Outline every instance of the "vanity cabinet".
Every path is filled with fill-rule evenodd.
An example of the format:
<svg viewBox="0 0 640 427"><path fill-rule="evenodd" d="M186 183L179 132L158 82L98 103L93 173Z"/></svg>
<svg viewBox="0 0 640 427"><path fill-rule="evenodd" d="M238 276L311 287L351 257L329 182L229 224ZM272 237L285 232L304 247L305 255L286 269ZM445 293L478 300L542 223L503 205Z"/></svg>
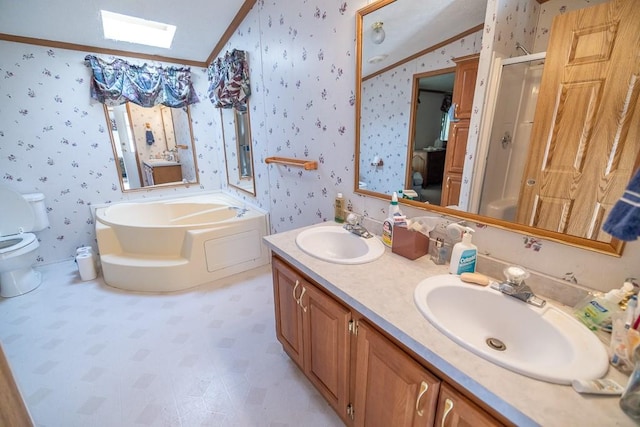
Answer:
<svg viewBox="0 0 640 427"><path fill-rule="evenodd" d="M180 164L174 165L151 166L144 162L145 175L147 179L147 185L156 185L177 182L182 182L182 172Z"/></svg>
<svg viewBox="0 0 640 427"><path fill-rule="evenodd" d="M347 422L346 410L349 400L350 358L350 339L349 330L351 319L351 312L308 281L299 273L274 256L272 265L273 269L274 299L276 322L276 334L285 351L300 368L340 416Z"/></svg>
<svg viewBox="0 0 640 427"><path fill-rule="evenodd" d="M373 426L392 426L396 427L425 426L433 425L440 384L440 380L364 321L358 321L357 338L357 352L355 372L355 381L356 385L354 407L354 425L358 427Z"/></svg>
<svg viewBox="0 0 640 427"><path fill-rule="evenodd" d="M454 60L456 64L456 69L452 101L454 105L454 119L450 126L445 161L441 206L450 206L458 204L462 180L462 176L466 152L467 141L469 132L472 107L479 60L479 55L475 54Z"/></svg>
<svg viewBox="0 0 640 427"><path fill-rule="evenodd" d="M423 363L415 359L389 338L377 330L376 326L352 309L341 303L275 254L272 261L276 326L276 334L285 351L326 399L347 426L365 427L440 426L503 426L499 421L438 377Z"/></svg>
<svg viewBox="0 0 640 427"><path fill-rule="evenodd" d="M436 425L444 427L464 427L468 426L481 427L491 427L503 425L478 406L444 382L441 388L437 406L436 419Z"/></svg>

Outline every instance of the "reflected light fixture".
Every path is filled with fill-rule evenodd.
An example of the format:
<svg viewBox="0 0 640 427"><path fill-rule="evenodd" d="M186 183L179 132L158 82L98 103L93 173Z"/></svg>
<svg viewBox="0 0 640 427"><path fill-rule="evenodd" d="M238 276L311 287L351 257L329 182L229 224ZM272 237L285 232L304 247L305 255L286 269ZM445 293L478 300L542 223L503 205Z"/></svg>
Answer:
<svg viewBox="0 0 640 427"><path fill-rule="evenodd" d="M368 63L373 64L381 62L387 58L389 56L386 54L380 54L382 55L377 55L372 57L368 59Z"/></svg>
<svg viewBox="0 0 640 427"><path fill-rule="evenodd" d="M374 44L381 44L385 39L386 34L383 28L383 22L375 22L371 27L373 31L372 32L371 39Z"/></svg>

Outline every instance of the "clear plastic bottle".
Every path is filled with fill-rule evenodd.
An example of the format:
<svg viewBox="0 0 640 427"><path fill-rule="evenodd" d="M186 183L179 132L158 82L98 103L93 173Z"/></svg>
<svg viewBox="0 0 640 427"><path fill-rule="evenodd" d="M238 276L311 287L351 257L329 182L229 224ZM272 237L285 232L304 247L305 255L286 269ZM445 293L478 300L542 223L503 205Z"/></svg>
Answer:
<svg viewBox="0 0 640 427"><path fill-rule="evenodd" d="M630 377L627 385L619 403L621 409L630 417L636 421L640 421L640 346L637 346L634 352L635 367Z"/></svg>
<svg viewBox="0 0 640 427"><path fill-rule="evenodd" d="M344 223L345 219L345 201L342 193L337 193L337 195L335 199L335 213L334 218L335 222L340 223Z"/></svg>

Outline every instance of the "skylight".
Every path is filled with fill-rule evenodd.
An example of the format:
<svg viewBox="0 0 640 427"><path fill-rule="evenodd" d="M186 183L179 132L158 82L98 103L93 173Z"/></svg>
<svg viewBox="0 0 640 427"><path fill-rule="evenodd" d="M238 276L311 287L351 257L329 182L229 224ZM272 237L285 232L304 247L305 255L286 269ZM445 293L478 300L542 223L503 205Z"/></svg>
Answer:
<svg viewBox="0 0 640 427"><path fill-rule="evenodd" d="M101 10L102 20L103 24L104 38L164 48L170 48L176 29L174 25L166 24L147 20L117 13Z"/></svg>

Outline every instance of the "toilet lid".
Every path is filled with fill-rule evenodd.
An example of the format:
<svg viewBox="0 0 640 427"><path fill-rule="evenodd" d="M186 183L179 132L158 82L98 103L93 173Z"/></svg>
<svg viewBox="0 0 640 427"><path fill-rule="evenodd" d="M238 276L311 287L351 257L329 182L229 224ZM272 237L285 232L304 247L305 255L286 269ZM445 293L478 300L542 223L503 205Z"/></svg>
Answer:
<svg viewBox="0 0 640 427"><path fill-rule="evenodd" d="M0 202L2 205L2 209L0 212L0 236L4 236L8 235L17 234L23 231L28 231L32 230L34 224L35 218L34 214L28 202L18 193L8 189L0 187Z"/></svg>

